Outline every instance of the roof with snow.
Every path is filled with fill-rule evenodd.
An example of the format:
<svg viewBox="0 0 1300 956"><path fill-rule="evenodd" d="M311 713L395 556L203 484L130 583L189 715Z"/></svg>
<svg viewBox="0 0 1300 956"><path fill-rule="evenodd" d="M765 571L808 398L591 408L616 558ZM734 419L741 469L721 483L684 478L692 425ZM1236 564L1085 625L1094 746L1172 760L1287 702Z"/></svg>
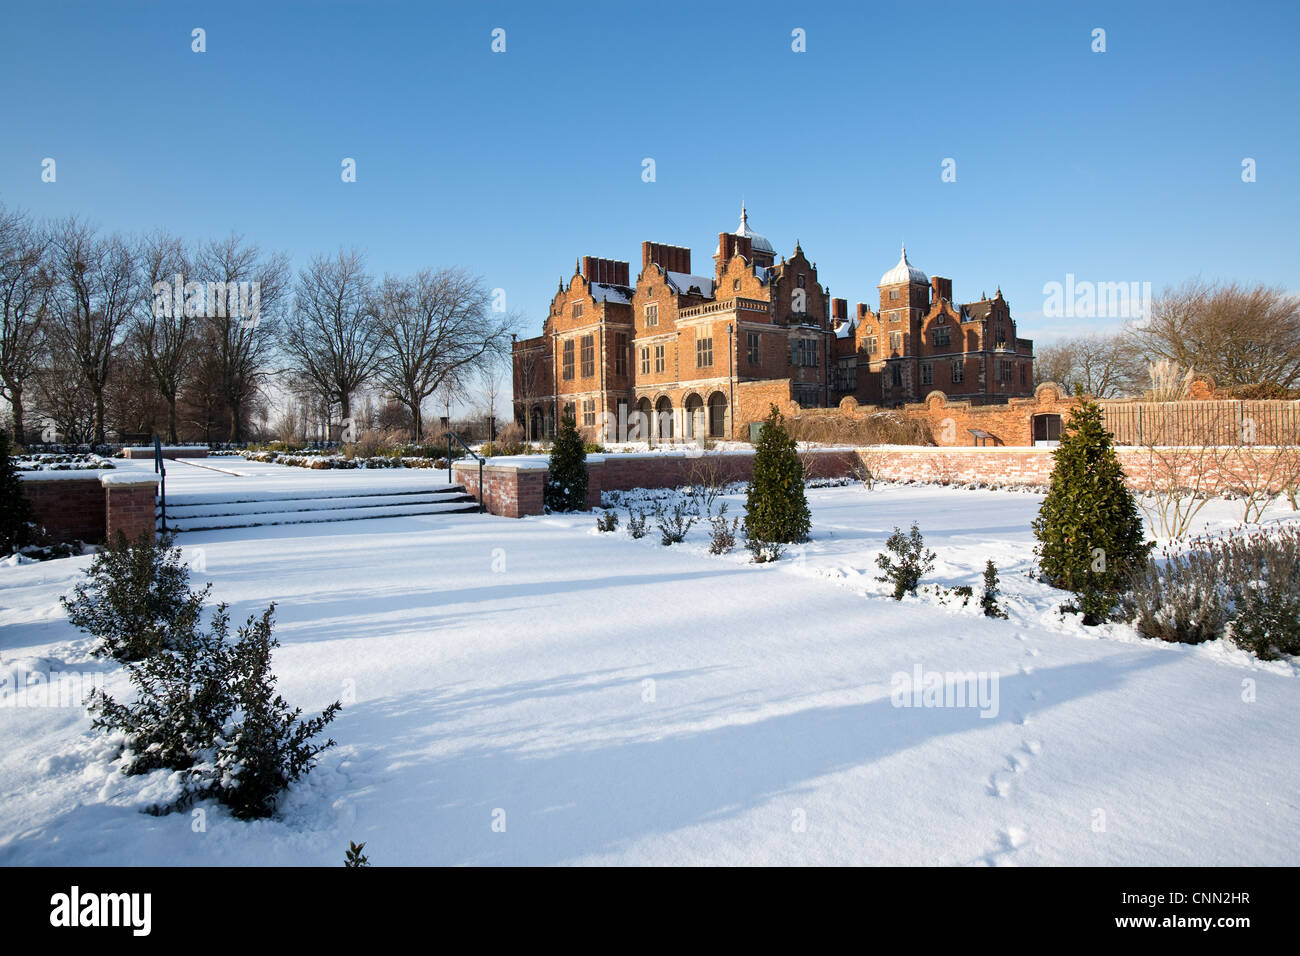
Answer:
<svg viewBox="0 0 1300 956"><path fill-rule="evenodd" d="M668 271L665 275L671 287L680 294L686 294L693 293L712 298L714 293L714 280L708 277Z"/></svg>
<svg viewBox="0 0 1300 956"><path fill-rule="evenodd" d="M626 286L603 283L592 283L589 288L590 293L596 302L606 301L624 304L630 304L635 290Z"/></svg>
<svg viewBox="0 0 1300 956"><path fill-rule="evenodd" d="M920 269L915 267L908 261L904 244L902 248L899 263L882 275L879 285L883 286L907 283L911 282L925 284L929 284L929 277Z"/></svg>

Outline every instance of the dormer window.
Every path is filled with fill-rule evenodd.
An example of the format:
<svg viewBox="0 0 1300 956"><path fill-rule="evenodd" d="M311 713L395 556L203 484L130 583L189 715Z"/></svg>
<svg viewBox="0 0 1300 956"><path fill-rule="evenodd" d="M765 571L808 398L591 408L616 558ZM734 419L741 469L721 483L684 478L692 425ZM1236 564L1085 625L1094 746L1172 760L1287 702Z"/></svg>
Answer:
<svg viewBox="0 0 1300 956"><path fill-rule="evenodd" d="M581 317L583 313L583 305L580 301L572 304L572 317L577 318Z"/></svg>

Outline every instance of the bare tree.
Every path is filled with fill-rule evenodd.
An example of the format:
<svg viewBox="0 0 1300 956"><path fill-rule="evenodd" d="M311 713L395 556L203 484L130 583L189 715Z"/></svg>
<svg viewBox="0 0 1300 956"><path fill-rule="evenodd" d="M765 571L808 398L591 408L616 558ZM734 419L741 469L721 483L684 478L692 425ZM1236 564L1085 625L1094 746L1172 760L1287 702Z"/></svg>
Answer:
<svg viewBox="0 0 1300 956"><path fill-rule="evenodd" d="M247 418L253 403L271 371L270 365L279 329L280 315L287 298L289 270L286 257L279 253L263 255L258 246L248 243L239 235L233 234L225 239L206 243L197 257L198 271L207 285L204 320L201 338L214 359L215 387L225 406L230 441L243 441ZM245 314L245 309L231 309L228 299L240 283L247 283L256 294L254 314Z"/></svg>
<svg viewBox="0 0 1300 956"><path fill-rule="evenodd" d="M1136 339L1153 358L1161 358L1212 376L1217 385L1228 387L1270 385L1287 390L1300 384L1300 296L1260 284L1214 283L1194 279L1172 288L1166 288L1152 305L1150 318L1135 329Z"/></svg>
<svg viewBox="0 0 1300 956"><path fill-rule="evenodd" d="M379 379L387 390L411 411L415 441L423 437L422 403L430 396L446 388L463 386L469 375L489 359L507 353L512 320L505 314L490 311L490 296L481 281L458 269L422 270L411 278L386 277L376 292L375 305L382 341Z"/></svg>
<svg viewBox="0 0 1300 956"><path fill-rule="evenodd" d="M1129 336L1124 334L1088 334L1063 340L1038 349L1035 358L1035 379L1037 383L1053 382L1063 387L1067 394L1073 393L1077 384L1084 392L1098 398L1114 398L1133 393L1145 378L1145 367L1140 353Z"/></svg>
<svg viewBox="0 0 1300 956"><path fill-rule="evenodd" d="M311 382L319 393L331 403L338 403L343 420L351 419L353 396L375 376L379 358L380 335L373 309L372 283L359 252L341 250L333 256L318 256L299 276L293 313L286 325L283 346L290 360L292 372Z"/></svg>
<svg viewBox="0 0 1300 956"><path fill-rule="evenodd" d="M47 258L50 239L24 216L0 206L0 394L11 404L14 439L20 445L26 441L24 426L24 392L39 364L43 343L43 331L52 285Z"/></svg>
<svg viewBox="0 0 1300 956"><path fill-rule="evenodd" d="M137 253L143 282L142 297L131 329L130 340L153 387L167 404L167 440L172 443L178 442L178 399L195 365L199 329L202 318L171 294L174 275L191 278L191 260L179 239L159 231L143 240ZM168 284L168 294L156 298L151 291L157 282Z"/></svg>
<svg viewBox="0 0 1300 956"><path fill-rule="evenodd" d="M134 255L126 242L118 236L99 237L94 229L71 217L56 225L52 242L53 266L58 281L51 299L55 321L51 327L51 363L70 362L77 368L94 401L93 441L99 445L106 441L104 396L115 353L121 344L124 325L137 304L139 282Z"/></svg>

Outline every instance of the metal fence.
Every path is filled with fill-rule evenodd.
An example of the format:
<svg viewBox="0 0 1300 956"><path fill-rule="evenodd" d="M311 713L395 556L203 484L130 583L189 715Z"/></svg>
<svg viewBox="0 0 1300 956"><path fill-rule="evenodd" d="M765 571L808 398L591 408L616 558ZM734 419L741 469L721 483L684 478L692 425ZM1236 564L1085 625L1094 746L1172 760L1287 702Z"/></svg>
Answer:
<svg viewBox="0 0 1300 956"><path fill-rule="evenodd" d="M1214 401L1148 402L1117 401L1100 403L1106 428L1120 445L1155 445L1184 446L1217 445L1295 445L1300 439L1300 400L1221 400Z"/></svg>

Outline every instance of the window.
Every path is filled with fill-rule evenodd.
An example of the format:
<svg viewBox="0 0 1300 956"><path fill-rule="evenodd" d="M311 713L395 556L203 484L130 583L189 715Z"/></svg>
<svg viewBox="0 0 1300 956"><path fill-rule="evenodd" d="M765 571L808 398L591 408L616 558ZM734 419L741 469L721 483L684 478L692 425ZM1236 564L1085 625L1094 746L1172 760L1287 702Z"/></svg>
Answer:
<svg viewBox="0 0 1300 956"><path fill-rule="evenodd" d="M890 291L890 300L897 300L899 297L899 290L895 289Z"/></svg>
<svg viewBox="0 0 1300 956"><path fill-rule="evenodd" d="M897 363L893 363L890 367L891 371L892 383L895 386L902 386L902 371L901 364Z"/></svg>
<svg viewBox="0 0 1300 956"><path fill-rule="evenodd" d="M575 407L573 403L566 403L563 407L563 413L562 418L567 418L572 419L576 418L575 411Z"/></svg>
<svg viewBox="0 0 1300 956"><path fill-rule="evenodd" d="M741 281L738 277L737 279L733 280L733 291L739 291L741 288Z"/></svg>
<svg viewBox="0 0 1300 956"><path fill-rule="evenodd" d="M588 335L581 338L581 375L585 378L594 376L595 372L594 349L594 336Z"/></svg>
<svg viewBox="0 0 1300 956"><path fill-rule="evenodd" d="M583 316L583 303L577 302L572 304L572 317L577 318Z"/></svg>
<svg viewBox="0 0 1300 956"><path fill-rule="evenodd" d="M933 367L931 363L927 362L920 365L921 385L933 385Z"/></svg>
<svg viewBox="0 0 1300 956"><path fill-rule="evenodd" d="M792 391L792 397L797 404L804 408L814 408L818 406L821 391L821 387L816 385L794 385Z"/></svg>
<svg viewBox="0 0 1300 956"><path fill-rule="evenodd" d="M1020 364L1020 384L1023 386L1027 385L1027 366L1024 364Z"/></svg>
<svg viewBox="0 0 1300 956"><path fill-rule="evenodd" d="M798 367L817 367L817 340L810 338L798 338L791 341L791 364Z"/></svg>
<svg viewBox="0 0 1300 956"><path fill-rule="evenodd" d="M890 322L893 323L901 322L903 318L904 312L901 310L891 313L890 318Z"/></svg>
<svg viewBox="0 0 1300 956"><path fill-rule="evenodd" d="M757 366L761 364L761 339L759 333L751 331L747 333L747 361L752 366Z"/></svg>
<svg viewBox="0 0 1300 956"><path fill-rule="evenodd" d="M562 365L562 378L565 380L570 380L574 378L574 343L572 339L563 342Z"/></svg>
<svg viewBox="0 0 1300 956"><path fill-rule="evenodd" d="M964 364L961 359L952 361L951 376L952 383L957 384L964 382Z"/></svg>
<svg viewBox="0 0 1300 956"><path fill-rule="evenodd" d="M645 321L646 326L658 326L658 303L646 304L644 311Z"/></svg>
<svg viewBox="0 0 1300 956"><path fill-rule="evenodd" d="M950 330L946 327L942 327L934 330L934 345L937 347L949 346L951 341L950 336Z"/></svg>
<svg viewBox="0 0 1300 956"><path fill-rule="evenodd" d="M702 368L711 367L713 363L713 340L710 335L709 337L697 337L696 342L696 362L697 368Z"/></svg>
<svg viewBox="0 0 1300 956"><path fill-rule="evenodd" d="M903 348L903 333L899 332L891 332L889 335L890 350L896 352L901 352Z"/></svg>
<svg viewBox="0 0 1300 956"><path fill-rule="evenodd" d="M834 370L833 391L852 391L856 389L857 375L857 364L851 359L841 359Z"/></svg>
<svg viewBox="0 0 1300 956"><path fill-rule="evenodd" d="M642 347L640 351L641 368L640 369L642 374L650 374L650 347Z"/></svg>
<svg viewBox="0 0 1300 956"><path fill-rule="evenodd" d="M656 373L662 373L666 370L665 347L663 344L654 346L654 369Z"/></svg>
<svg viewBox="0 0 1300 956"><path fill-rule="evenodd" d="M798 274L797 279L797 287L801 289L806 288L806 282L804 274Z"/></svg>
<svg viewBox="0 0 1300 956"><path fill-rule="evenodd" d="M869 336L866 341L866 353L869 355L876 355L879 351L879 341L877 336Z"/></svg>
<svg viewBox="0 0 1300 956"><path fill-rule="evenodd" d="M626 376L628 371L628 337L626 333L614 333L614 375L619 376Z"/></svg>
<svg viewBox="0 0 1300 956"><path fill-rule="evenodd" d="M596 425L595 399L587 399L582 402L583 414L583 425L587 427Z"/></svg>

